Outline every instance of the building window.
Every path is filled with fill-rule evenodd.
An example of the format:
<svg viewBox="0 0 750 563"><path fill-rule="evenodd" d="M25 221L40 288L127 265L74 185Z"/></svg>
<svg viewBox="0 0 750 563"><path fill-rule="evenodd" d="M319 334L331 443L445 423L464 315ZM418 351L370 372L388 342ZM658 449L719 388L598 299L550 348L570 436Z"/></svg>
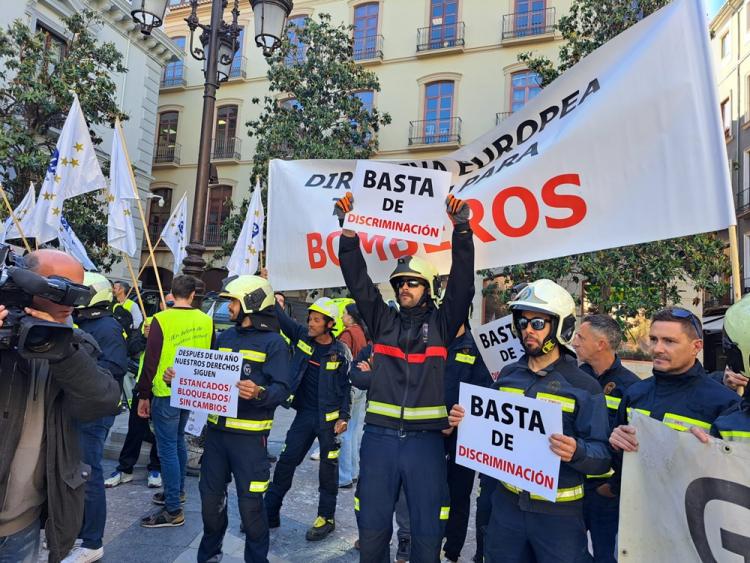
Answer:
<svg viewBox="0 0 750 563"><path fill-rule="evenodd" d="M726 58L730 55L731 51L730 40L730 36L729 32L727 32L721 36L720 43L720 52L722 60Z"/></svg>
<svg viewBox="0 0 750 563"><path fill-rule="evenodd" d="M156 188L151 191L156 197L152 198L150 202L148 227L150 239L155 243L158 238L162 233L171 214L172 196L172 188Z"/></svg>
<svg viewBox="0 0 750 563"><path fill-rule="evenodd" d="M514 112L522 108L530 100L537 96L541 90L539 83L539 77L537 73L529 70L525 70L511 74L511 111Z"/></svg>
<svg viewBox="0 0 750 563"><path fill-rule="evenodd" d="M454 90L455 86L453 81L440 81L430 83L425 86L424 120L423 133L425 144L446 142L450 140L451 132L453 125L453 110Z"/></svg>
<svg viewBox="0 0 750 563"><path fill-rule="evenodd" d="M183 84L184 70L184 62L182 56L173 58L165 67L163 73L162 86L167 87ZM186 42L186 38L182 36L170 38L180 50L184 52Z"/></svg>
<svg viewBox="0 0 750 563"><path fill-rule="evenodd" d="M218 108L217 115L214 142L214 158L232 158L234 154L238 151L236 134L236 130L238 118L238 106L234 105L229 105Z"/></svg>
<svg viewBox="0 0 750 563"><path fill-rule="evenodd" d="M230 215L230 205L232 194L232 190L231 186L220 185L209 188L207 210L205 239L204 244L207 246L219 246L225 242L226 236L221 235L221 227Z"/></svg>
<svg viewBox="0 0 750 563"><path fill-rule="evenodd" d="M371 59L378 57L378 27L379 5L377 2L357 5L354 10L353 56L354 60Z"/></svg>
<svg viewBox="0 0 750 563"><path fill-rule="evenodd" d="M361 102L364 109L369 112L373 110L374 92L370 90L366 91L359 91L354 94Z"/></svg>
<svg viewBox="0 0 750 563"><path fill-rule="evenodd" d="M545 19L546 0L515 0L515 9L514 26L517 37L528 35L533 35L545 33L546 29L545 24Z"/></svg>
<svg viewBox="0 0 750 563"><path fill-rule="evenodd" d="M288 110L294 110L301 109L301 104L296 98L292 97L284 100L280 102L280 106Z"/></svg>
<svg viewBox="0 0 750 563"><path fill-rule="evenodd" d="M160 114L155 161L156 162L172 162L175 160L177 143L176 142L179 114L175 111L168 111Z"/></svg>
<svg viewBox="0 0 750 563"><path fill-rule="evenodd" d="M722 125L725 137L728 138L731 136L732 129L731 106L731 98L726 98L721 104L720 108L721 112Z"/></svg>
<svg viewBox="0 0 750 563"><path fill-rule="evenodd" d="M48 60L47 74L53 74L56 64L63 60L67 53L67 44L65 39L41 24L37 24L36 32L42 34L43 38L44 57Z"/></svg>
<svg viewBox="0 0 750 563"><path fill-rule="evenodd" d="M244 77L245 69L243 53L244 39L244 28L240 28L240 32L237 39L239 47L233 57L232 64L230 70L230 78L242 76Z"/></svg>
<svg viewBox="0 0 750 563"><path fill-rule="evenodd" d="M290 52L286 55L285 64L288 66L304 62L307 46L302 43L299 36L300 30L304 28L307 20L307 16L302 15L293 17L288 20L287 35L290 45Z"/></svg>
<svg viewBox="0 0 750 563"><path fill-rule="evenodd" d="M456 45L456 41L458 34L458 0L431 0L430 9L430 42L431 48L451 47Z"/></svg>

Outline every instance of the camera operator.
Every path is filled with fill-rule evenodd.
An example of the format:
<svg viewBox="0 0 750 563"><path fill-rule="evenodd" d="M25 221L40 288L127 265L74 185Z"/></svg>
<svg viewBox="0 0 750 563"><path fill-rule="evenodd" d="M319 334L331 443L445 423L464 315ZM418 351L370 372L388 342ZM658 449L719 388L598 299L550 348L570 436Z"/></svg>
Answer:
<svg viewBox="0 0 750 563"><path fill-rule="evenodd" d="M35 562L38 557L40 527L44 521L50 562L59 562L70 550L81 527L84 507L84 484L90 469L81 462L77 421L90 421L116 412L120 394L120 387L108 371L97 366L99 349L91 337L75 330L72 338L66 342L63 357L58 361L22 358L16 350L0 350L0 451L0 561ZM58 276L79 284L83 281L83 268L75 259L60 251L45 249L30 253L24 260L28 269L42 276ZM31 307L25 308L25 313L38 320L71 325L72 306L60 304L35 295ZM7 322L9 311L4 304L0 304L0 327ZM5 296L0 288L0 303Z"/></svg>

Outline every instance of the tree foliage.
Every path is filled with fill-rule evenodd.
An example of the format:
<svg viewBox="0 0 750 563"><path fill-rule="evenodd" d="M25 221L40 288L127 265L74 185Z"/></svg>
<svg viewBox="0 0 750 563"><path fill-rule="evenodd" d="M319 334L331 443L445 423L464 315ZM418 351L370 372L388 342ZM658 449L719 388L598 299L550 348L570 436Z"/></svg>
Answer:
<svg viewBox="0 0 750 563"><path fill-rule="evenodd" d="M293 159L368 159L378 150L377 132L391 121L390 116L373 108L366 108L355 94L365 91L379 92L380 88L377 76L353 60L352 26L332 25L330 14L322 13L314 19L308 18L302 27L292 25L296 40L284 39L280 47L269 59L269 93L261 100L256 98L251 101L256 104L262 103L262 111L258 119L247 121L248 134L257 140L250 181L266 186L269 161L274 158ZM232 214L222 227L230 241L238 236L244 221L249 198L245 198L236 213ZM233 243L229 242L214 256L215 260L231 253Z"/></svg>
<svg viewBox="0 0 750 563"><path fill-rule="evenodd" d="M544 277L559 280L567 279L582 284L589 311L611 313L621 320L637 316L639 312L648 315L663 307L681 301L679 287L681 281L715 296L724 294L728 288L726 281L730 271L725 243L713 234L697 235L577 255L484 272L490 277L504 276L487 287L486 292L500 303L506 302L514 284ZM667 4L669 0L573 0L569 14L560 18L558 27L564 41L559 51L559 63L526 52L518 58L540 75L541 86L545 86L597 48L649 14Z"/></svg>
<svg viewBox="0 0 750 563"><path fill-rule="evenodd" d="M86 10L63 19L67 38L64 57L60 58L46 42L46 34L32 30L19 20L15 21L5 30L0 30L0 163L0 180L14 203L20 201L32 181L40 188L61 128L76 92L88 125L112 125L116 117L127 119L118 109L114 74L126 72L121 55L112 43L98 42L92 31L101 21L94 11ZM86 247L92 260L107 272L118 259L108 248L106 233L107 208L96 192L66 200L64 210L65 216ZM97 145L103 141L91 130L92 142Z"/></svg>

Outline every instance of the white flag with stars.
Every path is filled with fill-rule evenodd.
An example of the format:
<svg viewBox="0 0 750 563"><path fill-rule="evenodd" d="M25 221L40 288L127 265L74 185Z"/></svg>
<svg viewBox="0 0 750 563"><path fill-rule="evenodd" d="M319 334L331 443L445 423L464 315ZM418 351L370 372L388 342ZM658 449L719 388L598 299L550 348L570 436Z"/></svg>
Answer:
<svg viewBox="0 0 750 563"><path fill-rule="evenodd" d="M258 268L260 252L264 249L263 238L264 210L262 203L260 186L256 184L247 212L245 221L232 253L227 263L227 267L230 276L236 275L255 274Z"/></svg>
<svg viewBox="0 0 750 563"><path fill-rule="evenodd" d="M187 203L186 194L184 194L180 200L161 234L161 239L170 250L174 257L173 273L177 275L187 254L185 249L186 243Z"/></svg>

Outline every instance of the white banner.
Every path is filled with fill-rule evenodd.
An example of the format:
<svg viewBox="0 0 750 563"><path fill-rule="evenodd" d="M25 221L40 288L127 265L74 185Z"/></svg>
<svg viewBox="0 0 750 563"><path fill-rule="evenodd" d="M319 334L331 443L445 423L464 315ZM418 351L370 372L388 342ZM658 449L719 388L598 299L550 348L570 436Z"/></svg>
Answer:
<svg viewBox="0 0 750 563"><path fill-rule="evenodd" d="M690 432L678 432L651 418L635 413L631 424L636 427L639 446L638 452L624 454L618 547L618 561L644 563L656 562L705 563L748 561L750 553L750 445L714 440L709 444L701 444Z"/></svg>
<svg viewBox="0 0 750 563"><path fill-rule="evenodd" d="M504 366L518 361L524 352L521 341L512 331L512 314L477 327L479 328L472 329L472 335L488 370L493 380L497 380L500 371Z"/></svg>
<svg viewBox="0 0 750 563"><path fill-rule="evenodd" d="M438 244L443 237L443 230L448 219L444 209L451 182L451 174L439 170L423 169L408 169L399 165L360 160L357 164L352 184L357 207L346 215L344 227L363 233L382 235L431 244Z"/></svg>
<svg viewBox="0 0 750 563"><path fill-rule="evenodd" d="M558 404L530 398L517 394L499 391L461 382L459 394L459 404L465 408L465 416L458 428L455 461L459 464L555 502L559 472L560 458L550 450L549 437L554 433L562 433L562 407Z"/></svg>
<svg viewBox="0 0 750 563"><path fill-rule="evenodd" d="M175 376L172 382L170 406L229 417L237 417L239 392L236 383L241 379L242 355L238 353L195 348L179 347L176 352L174 363Z"/></svg>
<svg viewBox="0 0 750 563"><path fill-rule="evenodd" d="M700 0L676 0L607 43L573 67L488 134L440 160L409 162L404 165L451 171L454 194L470 203L476 246L476 269L491 268L723 229L736 222L714 78L710 63L706 21ZM270 165L268 244L268 270L275 290L344 286L337 259L339 226L333 214L334 200L351 188L356 161L272 161ZM376 283L386 280L396 257L417 253L427 256L444 274L449 270L450 241L433 246L369 235L361 237L371 277Z"/></svg>

